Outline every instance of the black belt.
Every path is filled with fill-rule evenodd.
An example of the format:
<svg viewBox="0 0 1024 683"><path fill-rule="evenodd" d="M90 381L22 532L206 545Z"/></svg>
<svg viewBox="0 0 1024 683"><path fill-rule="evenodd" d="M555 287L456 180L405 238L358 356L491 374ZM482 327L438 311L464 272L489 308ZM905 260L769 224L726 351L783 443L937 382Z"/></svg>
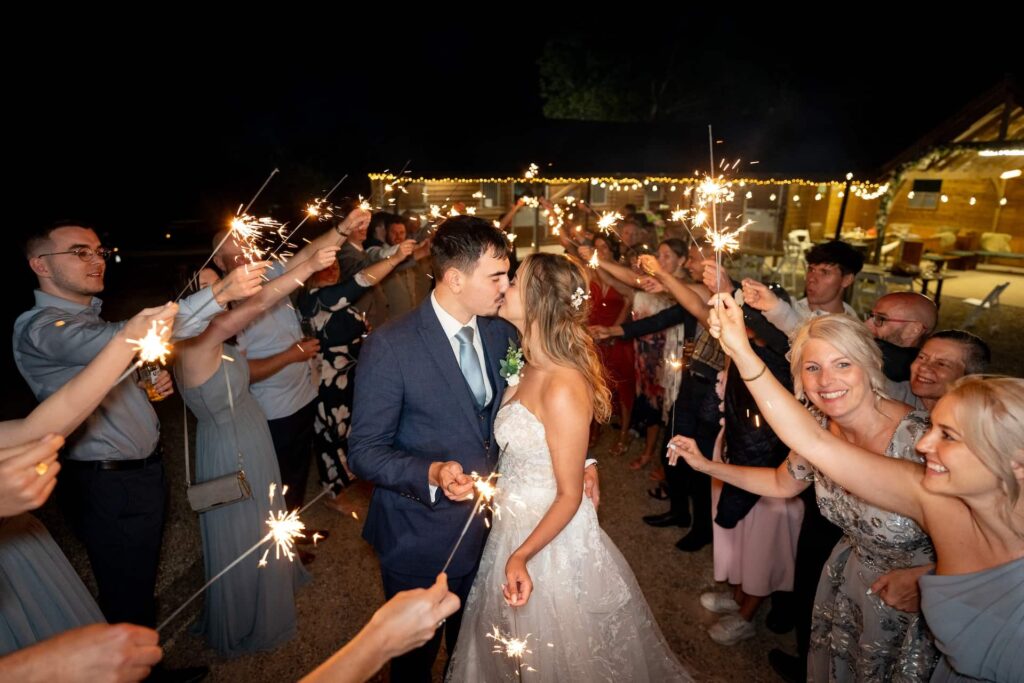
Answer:
<svg viewBox="0 0 1024 683"><path fill-rule="evenodd" d="M97 471L119 471L141 469L152 466L161 462L162 456L162 449L158 447L151 455L143 459L89 461L67 460L65 464L75 467Z"/></svg>

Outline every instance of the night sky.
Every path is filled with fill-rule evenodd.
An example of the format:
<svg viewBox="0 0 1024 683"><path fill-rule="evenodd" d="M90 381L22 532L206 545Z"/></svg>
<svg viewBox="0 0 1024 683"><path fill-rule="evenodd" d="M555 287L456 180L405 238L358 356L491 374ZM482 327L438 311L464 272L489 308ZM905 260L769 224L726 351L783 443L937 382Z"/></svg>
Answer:
<svg viewBox="0 0 1024 683"><path fill-rule="evenodd" d="M80 31L73 35L56 29L38 46L49 58L31 67L8 68L7 88L15 116L8 128L9 212L19 227L74 215L131 238L161 234L167 221L214 220L247 199L275 165L283 170L267 193L265 210L299 204L348 172L344 193L367 191L366 171L400 168L408 159L414 175L446 172L520 174L529 163L552 164L550 172L647 171L692 172L694 159L706 159L706 125L712 123L733 157L759 158L761 171L839 175L850 169L866 175L1010 73L1021 70L1020 50L986 30L908 20L904 30L891 18L856 16L840 31L819 4L820 25L804 24L798 11L743 18L652 15L641 30L624 29L614 16L588 30L558 21L509 20L506 31L451 22L440 28L391 30L378 19L346 25L340 18L310 19L307 25L264 16L258 31L197 28L198 16L179 27L158 22L147 30L104 37ZM575 40L582 48L618 52L638 70L675 50L693 104L684 118L654 126L556 122L543 119L536 61L548 40ZM664 150L656 159L635 153L636 140ZM320 24L330 38L318 41L308 34Z"/></svg>

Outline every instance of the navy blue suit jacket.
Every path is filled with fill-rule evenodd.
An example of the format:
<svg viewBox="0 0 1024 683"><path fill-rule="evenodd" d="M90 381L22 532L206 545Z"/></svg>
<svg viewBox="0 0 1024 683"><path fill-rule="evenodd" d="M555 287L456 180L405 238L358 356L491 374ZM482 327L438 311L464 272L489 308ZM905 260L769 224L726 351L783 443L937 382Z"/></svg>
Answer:
<svg viewBox="0 0 1024 683"><path fill-rule="evenodd" d="M431 503L428 485L428 469L431 462L456 460L466 471L485 475L496 470L498 451L490 432L507 383L498 373L510 339L518 340L517 329L502 319L477 317L477 323L486 358L485 368L493 390L492 403L482 412L478 411L450 344L428 297L415 309L368 335L357 366L352 426L349 437L348 463L355 475L376 485L362 536L374 546L383 567L394 572L427 577L437 576L471 512L473 501L451 502L440 489ZM455 578L473 571L481 555L486 532L482 517L476 516L447 572Z"/></svg>

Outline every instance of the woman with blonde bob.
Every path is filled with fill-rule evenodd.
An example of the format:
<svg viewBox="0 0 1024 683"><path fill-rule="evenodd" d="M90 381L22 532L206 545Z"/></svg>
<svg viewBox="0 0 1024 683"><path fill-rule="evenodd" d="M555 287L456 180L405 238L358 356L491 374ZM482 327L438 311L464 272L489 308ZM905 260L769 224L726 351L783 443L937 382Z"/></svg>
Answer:
<svg viewBox="0 0 1024 683"><path fill-rule="evenodd" d="M692 440L677 435L670 442L670 462L681 455L695 469L740 488L768 497L793 497L814 483L818 505L824 517L844 531L822 571L815 597L808 662L808 681L852 681L871 680L928 681L937 658L932 640L917 609L905 611L882 589L890 572L929 565L935 557L929 538L913 520L880 508L851 493L826 473L815 468L802 447L794 448L770 417L774 414L758 400L763 416L792 451L786 461L776 469L740 466L705 460ZM881 354L864 324L843 314L812 318L796 331L791 344L790 358L795 394L810 404L811 413L783 389L787 401L795 405L808 430L831 435L831 439L861 449L872 458L865 463L874 468L905 460L922 463L914 448L928 427L927 415L885 396ZM733 304L722 313L736 316L745 340L747 335L741 310ZM764 365L759 359L753 373L737 362L740 378L748 382Z"/></svg>
<svg viewBox="0 0 1024 683"><path fill-rule="evenodd" d="M519 382L507 390L492 431L500 447L498 491L491 506L501 510L496 515L467 604L448 678L452 681L499 681L512 679L520 665L536 681L678 681L691 679L668 647L623 556L599 526L594 501L584 496L583 477L591 419L606 422L612 409L599 357L588 331L588 282L584 269L566 256L540 253L525 258L498 314L519 329L526 364ZM521 658L494 656L495 646L502 647L502 638L527 639L528 650Z"/></svg>
<svg viewBox="0 0 1024 683"><path fill-rule="evenodd" d="M814 427L812 420L771 377L760 373L760 361L751 352L743 334L741 314L731 299L723 298L722 310L712 329L732 357L767 419L785 443L805 454L813 466L858 496L913 519L932 535L937 555L936 572L920 579L922 609L943 655L931 681L1024 681L1024 660L1019 649L1024 640L1024 498L1021 494L1024 464L1024 379L974 376L959 379L933 409L931 429L917 445L926 462L879 461L873 455Z"/></svg>

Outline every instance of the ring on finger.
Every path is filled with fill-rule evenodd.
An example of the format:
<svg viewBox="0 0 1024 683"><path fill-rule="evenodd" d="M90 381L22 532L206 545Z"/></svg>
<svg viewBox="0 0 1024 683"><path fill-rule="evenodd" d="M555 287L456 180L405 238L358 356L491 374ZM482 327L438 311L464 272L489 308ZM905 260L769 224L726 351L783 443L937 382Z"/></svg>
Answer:
<svg viewBox="0 0 1024 683"><path fill-rule="evenodd" d="M35 465L34 469L38 476L44 476L47 472L49 468L48 463L41 461Z"/></svg>

